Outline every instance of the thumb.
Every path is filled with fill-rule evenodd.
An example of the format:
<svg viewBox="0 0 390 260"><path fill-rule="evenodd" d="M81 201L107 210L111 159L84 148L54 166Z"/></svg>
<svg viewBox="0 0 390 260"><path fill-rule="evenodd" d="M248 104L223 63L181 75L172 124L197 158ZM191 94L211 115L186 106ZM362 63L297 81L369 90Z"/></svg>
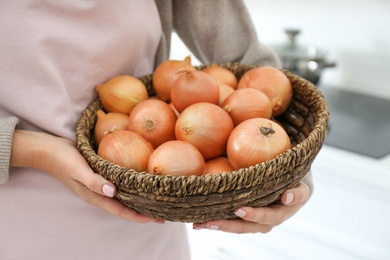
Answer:
<svg viewBox="0 0 390 260"><path fill-rule="evenodd" d="M281 198L282 203L286 205L296 205L305 202L309 199L310 195L310 189L308 185L301 181L298 185L298 186L292 189L286 190L283 194Z"/></svg>

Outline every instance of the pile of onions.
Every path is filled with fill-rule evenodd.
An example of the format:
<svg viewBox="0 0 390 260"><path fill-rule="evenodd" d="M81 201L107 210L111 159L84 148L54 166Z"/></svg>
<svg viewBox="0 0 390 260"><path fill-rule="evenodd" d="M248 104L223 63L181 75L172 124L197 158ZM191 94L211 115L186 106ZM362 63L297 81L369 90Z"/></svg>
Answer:
<svg viewBox="0 0 390 260"><path fill-rule="evenodd" d="M252 166L273 158L292 147L289 136L275 117L284 112L291 101L292 89L290 81L280 70L270 67L260 67L248 70L240 80L229 70L214 64L201 71L192 67L189 56L182 60L169 60L160 64L153 75L153 84L158 96L148 97L146 88L141 81L129 76L122 76L114 78L96 88L105 111L97 111L97 122L94 129L98 153L101 157L121 166L133 169L138 172L148 172L152 174L182 176L209 174L218 174Z"/></svg>
<svg viewBox="0 0 390 260"><path fill-rule="evenodd" d="M253 118L245 121L240 124L232 131L227 144L227 155L231 164L234 169L246 168L266 161L273 158L291 148L291 145L289 137L283 128L279 124L274 122L271 120L263 118Z"/></svg>
<svg viewBox="0 0 390 260"><path fill-rule="evenodd" d="M146 86L139 79L132 76L126 75L122 75L113 78L104 83L99 85L95 88L98 93L101 102L106 111L120 113L124 114L129 115L132 109L139 103L144 100L148 99L148 94Z"/></svg>
<svg viewBox="0 0 390 260"><path fill-rule="evenodd" d="M253 68L246 72L240 80L238 85L238 89L243 88L254 88L261 91L268 96L272 103L273 109L273 116L275 117L280 115L286 110L290 103L292 98L292 87L291 83L285 74L281 71L273 67L267 66Z"/></svg>

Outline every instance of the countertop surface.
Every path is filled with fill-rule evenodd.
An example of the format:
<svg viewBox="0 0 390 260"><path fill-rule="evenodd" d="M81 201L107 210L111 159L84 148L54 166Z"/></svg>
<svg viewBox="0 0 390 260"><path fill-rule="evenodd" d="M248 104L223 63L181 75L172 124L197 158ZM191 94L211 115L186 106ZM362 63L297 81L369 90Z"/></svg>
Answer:
<svg viewBox="0 0 390 260"><path fill-rule="evenodd" d="M319 87L326 99L328 103L330 114L329 132L326 141L327 144L361 154L376 158L380 158L390 154L390 100L372 96L365 95L349 91L334 87Z"/></svg>

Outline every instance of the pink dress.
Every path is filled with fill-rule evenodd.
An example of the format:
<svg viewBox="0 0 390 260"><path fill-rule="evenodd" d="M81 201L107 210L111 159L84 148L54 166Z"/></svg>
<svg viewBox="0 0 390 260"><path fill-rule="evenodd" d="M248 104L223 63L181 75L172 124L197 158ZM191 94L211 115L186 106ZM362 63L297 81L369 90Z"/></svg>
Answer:
<svg viewBox="0 0 390 260"><path fill-rule="evenodd" d="M95 86L116 75L125 74L140 76L152 72L155 54L161 35L161 26L154 0L123 0L115 1L83 0L52 1L40 0L5 0L0 2L0 34L3 39L0 48L0 116L14 115L20 118L19 128L43 131L74 140L75 125L82 111L96 97ZM184 225L180 223L150 224L140 224L120 219L84 202L56 179L45 173L32 169L12 168L8 182L0 186L0 259L57 259L142 259L148 260L157 259L189 259L189 249Z"/></svg>

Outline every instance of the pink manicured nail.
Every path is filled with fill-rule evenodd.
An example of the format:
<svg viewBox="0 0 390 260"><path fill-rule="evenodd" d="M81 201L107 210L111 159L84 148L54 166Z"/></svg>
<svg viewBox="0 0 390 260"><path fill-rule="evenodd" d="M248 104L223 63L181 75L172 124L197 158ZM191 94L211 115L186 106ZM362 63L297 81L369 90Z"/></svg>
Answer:
<svg viewBox="0 0 390 260"><path fill-rule="evenodd" d="M246 214L246 212L244 210L240 209L238 209L238 210L234 212L234 214L241 218L243 218Z"/></svg>
<svg viewBox="0 0 390 260"><path fill-rule="evenodd" d="M291 193L287 193L286 195L286 199L285 204L289 204L293 201L294 197L294 194L290 192Z"/></svg>
<svg viewBox="0 0 390 260"><path fill-rule="evenodd" d="M102 190L105 195L109 197L113 197L114 195L114 188L111 186L107 184L105 184L102 189Z"/></svg>
<svg viewBox="0 0 390 260"><path fill-rule="evenodd" d="M207 229L212 230L218 230L219 228L219 226L213 225L212 225Z"/></svg>

